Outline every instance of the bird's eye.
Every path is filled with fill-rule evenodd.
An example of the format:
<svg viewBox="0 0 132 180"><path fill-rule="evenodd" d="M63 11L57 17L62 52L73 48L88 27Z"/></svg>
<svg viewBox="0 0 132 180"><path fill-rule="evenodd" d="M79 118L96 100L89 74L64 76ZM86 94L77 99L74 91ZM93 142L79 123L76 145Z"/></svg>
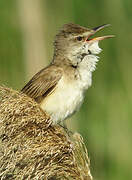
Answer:
<svg viewBox="0 0 132 180"><path fill-rule="evenodd" d="M83 37L79 36L77 38L78 41L82 41Z"/></svg>

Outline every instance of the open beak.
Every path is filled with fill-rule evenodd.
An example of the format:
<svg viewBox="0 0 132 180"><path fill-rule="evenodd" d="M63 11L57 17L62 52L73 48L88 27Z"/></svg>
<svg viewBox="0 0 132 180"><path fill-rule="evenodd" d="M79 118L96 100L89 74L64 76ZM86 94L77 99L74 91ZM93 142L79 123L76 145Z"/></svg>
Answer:
<svg viewBox="0 0 132 180"><path fill-rule="evenodd" d="M110 24L106 24L99 26L92 29L92 32L90 36L89 35L87 39L86 40L86 41L91 42L99 41L110 38L115 37L114 35L109 35L98 37L97 37L90 39L89 38L97 32L101 30L101 29L105 29L103 28L110 26Z"/></svg>

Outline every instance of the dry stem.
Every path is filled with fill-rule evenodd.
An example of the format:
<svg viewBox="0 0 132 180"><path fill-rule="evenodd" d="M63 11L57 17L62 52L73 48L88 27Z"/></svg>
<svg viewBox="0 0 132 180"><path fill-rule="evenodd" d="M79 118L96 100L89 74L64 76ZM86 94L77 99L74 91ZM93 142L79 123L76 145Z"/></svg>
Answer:
<svg viewBox="0 0 132 180"><path fill-rule="evenodd" d="M89 161L87 151L82 138L78 133L69 136L64 130L63 128L58 125L52 125L50 118L46 113L41 110L39 106L35 101L23 94L8 88L4 87L0 87L0 179L5 180L5 179L12 180L30 179L37 180L35 179L54 180L76 179L79 180L92 180L89 167Z"/></svg>

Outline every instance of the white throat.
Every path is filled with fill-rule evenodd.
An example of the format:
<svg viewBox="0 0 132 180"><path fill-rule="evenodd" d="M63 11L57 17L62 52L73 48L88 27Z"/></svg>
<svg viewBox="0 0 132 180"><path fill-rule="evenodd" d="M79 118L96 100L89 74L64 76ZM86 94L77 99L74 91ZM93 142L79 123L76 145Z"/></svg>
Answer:
<svg viewBox="0 0 132 180"><path fill-rule="evenodd" d="M91 44L84 44L84 46L82 48L80 53L85 54L85 55L82 60L80 55L80 60L78 55L77 59L78 57L78 69L81 80L80 82L82 87L82 88L86 89L91 86L92 82L92 72L96 69L96 65L99 60L99 57L95 54L99 54L101 52L101 48L99 48L98 43L98 41L95 42Z"/></svg>
<svg viewBox="0 0 132 180"><path fill-rule="evenodd" d="M68 59L70 59L73 65L82 65L83 67L83 63L85 67L86 65L88 70L92 71L96 69L93 69L93 65L95 66L98 60L98 57L96 55L100 53L103 50L99 47L98 42L99 41L93 41L95 42L88 43L86 42L79 47L73 47L69 49L68 50L69 53L67 55ZM91 68L92 66L92 70Z"/></svg>

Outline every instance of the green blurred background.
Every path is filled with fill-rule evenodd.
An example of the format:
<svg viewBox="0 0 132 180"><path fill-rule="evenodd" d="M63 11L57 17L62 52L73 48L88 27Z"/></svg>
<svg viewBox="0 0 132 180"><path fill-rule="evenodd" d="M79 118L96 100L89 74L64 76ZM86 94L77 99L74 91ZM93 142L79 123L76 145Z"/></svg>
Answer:
<svg viewBox="0 0 132 180"><path fill-rule="evenodd" d="M0 83L18 90L22 88L27 81L38 71L45 66L51 61L53 53L53 39L58 30L64 23L73 22L88 27L93 27L107 23L113 24L112 26L100 32L99 34L115 34L116 38L107 40L100 43L101 48L104 50L100 55L100 61L95 72L93 74L93 86L87 91L85 101L80 110L72 119L68 120L68 124L73 130L81 133L87 146L91 162L91 171L95 179L102 180L117 180L132 179L132 157L131 153L132 147L132 72L132 32L132 0L46 0L1 0L0 3Z"/></svg>

